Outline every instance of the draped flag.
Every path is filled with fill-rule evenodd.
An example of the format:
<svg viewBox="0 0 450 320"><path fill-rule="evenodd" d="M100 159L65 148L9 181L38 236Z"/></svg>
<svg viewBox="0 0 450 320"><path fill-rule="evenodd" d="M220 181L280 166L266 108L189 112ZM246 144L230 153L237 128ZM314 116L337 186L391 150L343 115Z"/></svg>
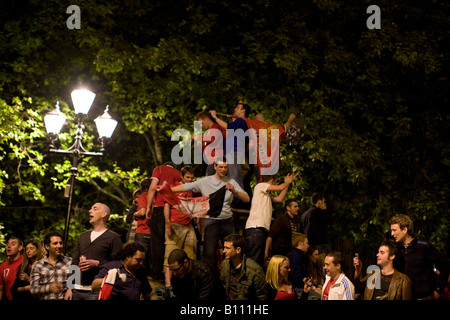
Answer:
<svg viewBox="0 0 450 320"><path fill-rule="evenodd" d="M191 217L207 218L209 217L208 212L210 209L209 200L209 196L202 196L200 197L195 197L187 198L181 197L179 198L180 202L179 207L181 212Z"/></svg>
<svg viewBox="0 0 450 320"><path fill-rule="evenodd" d="M124 283L126 280L126 274L124 273L120 274L120 272L118 268L113 268L115 269L110 269L107 274L104 278L98 295L98 300L109 300L115 283L118 276Z"/></svg>
<svg viewBox="0 0 450 320"><path fill-rule="evenodd" d="M221 214L226 189L224 186L213 193L207 196L195 197L191 198L177 197L172 191L170 187L165 180L158 191L163 197L165 202L168 202L172 206L187 216L192 218L196 217L201 218L216 217Z"/></svg>
<svg viewBox="0 0 450 320"><path fill-rule="evenodd" d="M284 125L263 122L257 120L244 118L247 124L248 129L255 129L253 130L249 130L252 143L250 147L252 148L256 155L257 162L256 163L261 170L261 174L275 174L278 169L280 158L279 145L286 137L286 133ZM276 167L275 172L268 171L271 169Z"/></svg>

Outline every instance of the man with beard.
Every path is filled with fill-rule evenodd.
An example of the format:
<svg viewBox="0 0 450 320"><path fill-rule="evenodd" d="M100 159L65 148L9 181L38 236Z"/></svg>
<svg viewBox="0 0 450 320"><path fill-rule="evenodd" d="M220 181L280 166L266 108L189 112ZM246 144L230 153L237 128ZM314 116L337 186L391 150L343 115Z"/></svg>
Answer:
<svg viewBox="0 0 450 320"><path fill-rule="evenodd" d="M408 276L396 270L393 265L393 262L397 254L397 249L392 243L384 243L379 248L377 255L377 266L380 267L380 278L379 287L375 286L366 286L364 293L364 300L412 300L412 283ZM357 291L362 290L361 285L365 280L372 281L369 275L363 278L361 276L362 264L358 257L354 257L353 262L355 269L354 283Z"/></svg>

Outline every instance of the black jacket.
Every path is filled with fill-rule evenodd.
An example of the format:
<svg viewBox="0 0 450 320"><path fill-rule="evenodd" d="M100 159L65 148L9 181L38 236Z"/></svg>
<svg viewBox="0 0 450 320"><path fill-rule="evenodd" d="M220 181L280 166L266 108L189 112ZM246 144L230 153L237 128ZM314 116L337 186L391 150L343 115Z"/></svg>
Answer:
<svg viewBox="0 0 450 320"><path fill-rule="evenodd" d="M286 256L289 258L291 271L289 273L289 280L293 283L294 288L298 288L303 289L304 287L304 283L303 279L309 276L308 265L308 261L307 254L301 250L296 248L292 248L291 252Z"/></svg>
<svg viewBox="0 0 450 320"><path fill-rule="evenodd" d="M435 290L442 294L446 284L450 272L449 261L446 257L439 253L433 245L425 241L414 238L406 249L402 243L398 243L398 253L394 261L394 266L397 270L406 274L411 279L413 286L413 300L430 296ZM435 266L440 272L439 276L435 278L434 269Z"/></svg>
<svg viewBox="0 0 450 320"><path fill-rule="evenodd" d="M191 260L192 270L185 277L181 279L174 277L172 277L171 283L173 288L173 292L178 300L198 301L199 300L211 300L215 301L220 300L224 300L224 291L222 287L217 273L211 268L209 264L203 261L195 260Z"/></svg>
<svg viewBox="0 0 450 320"><path fill-rule="evenodd" d="M301 215L299 226L299 232L303 233L307 235L310 246L315 246L319 245L328 244L328 230L327 225L331 224L331 216L327 210L323 210L312 205L311 204L310 208Z"/></svg>

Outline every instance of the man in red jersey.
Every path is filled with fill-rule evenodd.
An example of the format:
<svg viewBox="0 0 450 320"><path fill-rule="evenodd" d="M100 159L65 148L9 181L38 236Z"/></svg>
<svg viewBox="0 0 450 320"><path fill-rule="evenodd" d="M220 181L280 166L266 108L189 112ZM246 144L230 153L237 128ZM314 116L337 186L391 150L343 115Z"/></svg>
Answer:
<svg viewBox="0 0 450 320"><path fill-rule="evenodd" d="M181 180L181 172L175 168L173 163L167 162L162 165L154 168L151 178L152 180L148 193L147 199L146 214L150 221L151 240L150 243L152 259L151 260L153 273L152 278L157 281L161 281L164 279L163 270L163 265L165 249L165 229L164 206L164 198L157 192L156 187L166 182L170 185L172 185Z"/></svg>
<svg viewBox="0 0 450 320"><path fill-rule="evenodd" d="M15 237L12 237L8 240L6 249L7 259L4 263L0 264L0 302L5 296L7 300L13 300L13 297L11 293L11 288L15 281L18 269L23 261L22 249L23 251L23 243L20 239Z"/></svg>

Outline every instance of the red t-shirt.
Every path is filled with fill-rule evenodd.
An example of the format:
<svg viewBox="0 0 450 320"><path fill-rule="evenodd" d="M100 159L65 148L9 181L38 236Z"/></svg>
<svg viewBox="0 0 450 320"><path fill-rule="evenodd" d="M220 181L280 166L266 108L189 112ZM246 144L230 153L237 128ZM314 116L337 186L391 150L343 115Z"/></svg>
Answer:
<svg viewBox="0 0 450 320"><path fill-rule="evenodd" d="M330 280L327 285L324 291L323 292L323 299L321 300L328 300L329 292L330 289L333 284L335 284L338 279L336 279L333 281Z"/></svg>
<svg viewBox="0 0 450 320"><path fill-rule="evenodd" d="M4 286L4 291L6 295L7 300L13 300L13 297L11 293L11 288L13 285L15 281L18 270L23 260L23 255L19 255L21 256L16 260L10 263L9 259L0 265L0 285Z"/></svg>
<svg viewBox="0 0 450 320"><path fill-rule="evenodd" d="M295 293L294 289L291 293L289 293L282 291L277 291L277 293L274 300L295 300L296 291Z"/></svg>
<svg viewBox="0 0 450 320"><path fill-rule="evenodd" d="M187 216L178 210L171 206L170 213L170 219L171 223L176 223L184 226L188 226L192 225L192 219ZM181 192L179 193L175 193L175 195L179 198L192 198L192 193L190 192ZM173 186L180 185L179 181L176 183L170 186Z"/></svg>
<svg viewBox="0 0 450 320"><path fill-rule="evenodd" d="M181 172L178 170L170 166L164 165L156 167L153 171L151 179L157 179L158 181L158 185L162 185L165 180L168 184L171 185L181 180ZM154 207L164 207L164 200L162 196L157 192L156 191L156 196L154 202Z"/></svg>
<svg viewBox="0 0 450 320"><path fill-rule="evenodd" d="M136 217L137 224L136 231L137 234L151 234L150 229L150 220L145 217L147 216L142 216L144 217ZM143 193L145 194L141 194L138 198L138 211L142 208L146 209L147 201L147 197L148 193Z"/></svg>

